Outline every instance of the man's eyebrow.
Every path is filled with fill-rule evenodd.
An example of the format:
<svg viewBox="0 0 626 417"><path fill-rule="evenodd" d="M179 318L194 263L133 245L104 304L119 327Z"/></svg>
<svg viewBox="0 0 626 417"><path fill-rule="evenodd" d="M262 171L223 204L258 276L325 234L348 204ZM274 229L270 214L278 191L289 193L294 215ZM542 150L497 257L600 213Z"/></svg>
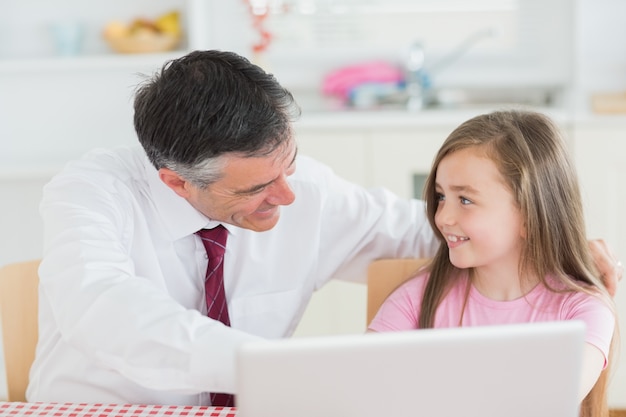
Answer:
<svg viewBox="0 0 626 417"><path fill-rule="evenodd" d="M266 183L260 184L255 185L247 189L239 190L234 191L234 194L248 194L253 193L266 187L276 180L277 179L272 179L272 180ZM291 161L289 165L289 167L293 166L294 162L295 163L298 152L298 148L296 147L294 154L294 156Z"/></svg>

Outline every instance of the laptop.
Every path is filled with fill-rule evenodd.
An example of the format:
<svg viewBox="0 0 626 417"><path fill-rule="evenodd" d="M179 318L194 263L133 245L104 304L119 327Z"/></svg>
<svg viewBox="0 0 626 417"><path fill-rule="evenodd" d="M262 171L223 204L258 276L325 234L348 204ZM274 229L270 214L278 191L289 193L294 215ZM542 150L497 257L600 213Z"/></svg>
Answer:
<svg viewBox="0 0 626 417"><path fill-rule="evenodd" d="M237 397L238 417L534 417L578 417L579 404L577 400L584 342L585 325L580 320L538 323L408 331L403 332L299 338L254 342L241 346L237 358Z"/></svg>

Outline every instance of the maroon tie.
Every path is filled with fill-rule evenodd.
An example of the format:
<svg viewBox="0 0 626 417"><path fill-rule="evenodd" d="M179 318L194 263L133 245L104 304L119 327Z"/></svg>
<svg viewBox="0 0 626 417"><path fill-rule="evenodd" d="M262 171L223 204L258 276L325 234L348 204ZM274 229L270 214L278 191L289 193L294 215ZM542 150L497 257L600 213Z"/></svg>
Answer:
<svg viewBox="0 0 626 417"><path fill-rule="evenodd" d="M219 225L212 229L203 229L197 232L201 239L207 252L208 260L208 265L205 280L205 289L208 317L220 321L226 325L230 326L228 311L224 288L223 275L223 264L226 247L226 243L228 232L222 225ZM210 393L212 406L217 406L234 407L234 396L230 394L220 393Z"/></svg>

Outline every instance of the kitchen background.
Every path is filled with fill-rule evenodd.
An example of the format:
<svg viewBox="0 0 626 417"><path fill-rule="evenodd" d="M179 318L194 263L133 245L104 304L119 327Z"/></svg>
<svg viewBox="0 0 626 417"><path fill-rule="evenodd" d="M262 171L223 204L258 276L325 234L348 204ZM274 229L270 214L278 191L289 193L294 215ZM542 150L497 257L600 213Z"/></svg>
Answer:
<svg viewBox="0 0 626 417"><path fill-rule="evenodd" d="M303 108L303 115L295 125L300 149L330 164L339 174L366 186L384 186L403 196L419 195L420 183L440 142L459 123L476 114L512 103L535 107L553 116L566 132L578 168L585 197L589 236L606 238L621 260L626 261L626 194L624 190L626 137L626 2L620 0L212 0L117 0L84 2L80 0L25 0L2 2L0 21L0 194L0 264L41 257L41 223L37 209L42 186L67 161L94 147L135 143L132 121L132 88L163 63L190 50L213 48L235 50L263 66L291 89ZM365 325L365 287L354 283L334 283L321 290L312 300L296 336L363 332ZM103 31L118 36L138 17L153 21L175 10L178 14L182 36L172 50L153 53L119 53L103 38ZM621 343L621 363L613 378L610 395L611 406L626 408L626 343ZM621 317L626 317L626 292L623 282L616 297ZM626 326L621 323L621 333L626 336Z"/></svg>

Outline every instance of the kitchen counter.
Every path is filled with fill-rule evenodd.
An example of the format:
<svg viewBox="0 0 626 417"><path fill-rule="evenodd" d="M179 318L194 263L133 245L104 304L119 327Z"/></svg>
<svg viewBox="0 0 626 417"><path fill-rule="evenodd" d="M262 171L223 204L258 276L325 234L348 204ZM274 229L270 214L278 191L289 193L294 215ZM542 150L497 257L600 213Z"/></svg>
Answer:
<svg viewBox="0 0 626 417"><path fill-rule="evenodd" d="M499 109L532 109L548 114L559 124L568 125L572 122L572 107L560 104L565 102L561 94L552 94L551 101L547 100L545 91L533 89L473 89L469 88L433 91L429 95L429 100L438 103L416 110L409 110L406 106L407 97L400 93L376 98L360 103L362 107L354 107L335 96L325 95L313 90L302 89L291 91L302 110L301 118L296 123L297 128L362 129L373 128L454 127L475 116ZM549 106L543 104L549 102L554 103Z"/></svg>
<svg viewBox="0 0 626 417"><path fill-rule="evenodd" d="M500 108L512 108L508 107L485 106L481 107L472 107L447 109L443 108L427 109L414 112L406 110L359 110L355 109L327 111L313 110L303 107L301 118L295 122L296 128L328 128L337 129L401 127L422 127L455 126L477 115L490 112ZM570 112L560 108L549 108L530 108L545 113L552 117L559 124L571 124L574 119Z"/></svg>
<svg viewBox="0 0 626 417"><path fill-rule="evenodd" d="M439 92L438 98L442 104L418 110L409 110L404 107L402 99L390 101L376 107L376 103L368 103L366 108L351 107L336 97L321 94L311 90L302 89L292 91L302 110L302 115L296 123L296 128L309 129L330 129L341 130L345 129L404 128L454 127L474 116L500 109L530 109L545 113L561 126L572 127L576 125L621 126L626 124L626 114L598 114L591 111L592 100L575 100L564 93L556 94L551 97L552 106L542 105L546 102L545 93L531 89L527 92L517 89L505 90L501 92L494 89ZM570 105L564 103L579 103L579 105Z"/></svg>

